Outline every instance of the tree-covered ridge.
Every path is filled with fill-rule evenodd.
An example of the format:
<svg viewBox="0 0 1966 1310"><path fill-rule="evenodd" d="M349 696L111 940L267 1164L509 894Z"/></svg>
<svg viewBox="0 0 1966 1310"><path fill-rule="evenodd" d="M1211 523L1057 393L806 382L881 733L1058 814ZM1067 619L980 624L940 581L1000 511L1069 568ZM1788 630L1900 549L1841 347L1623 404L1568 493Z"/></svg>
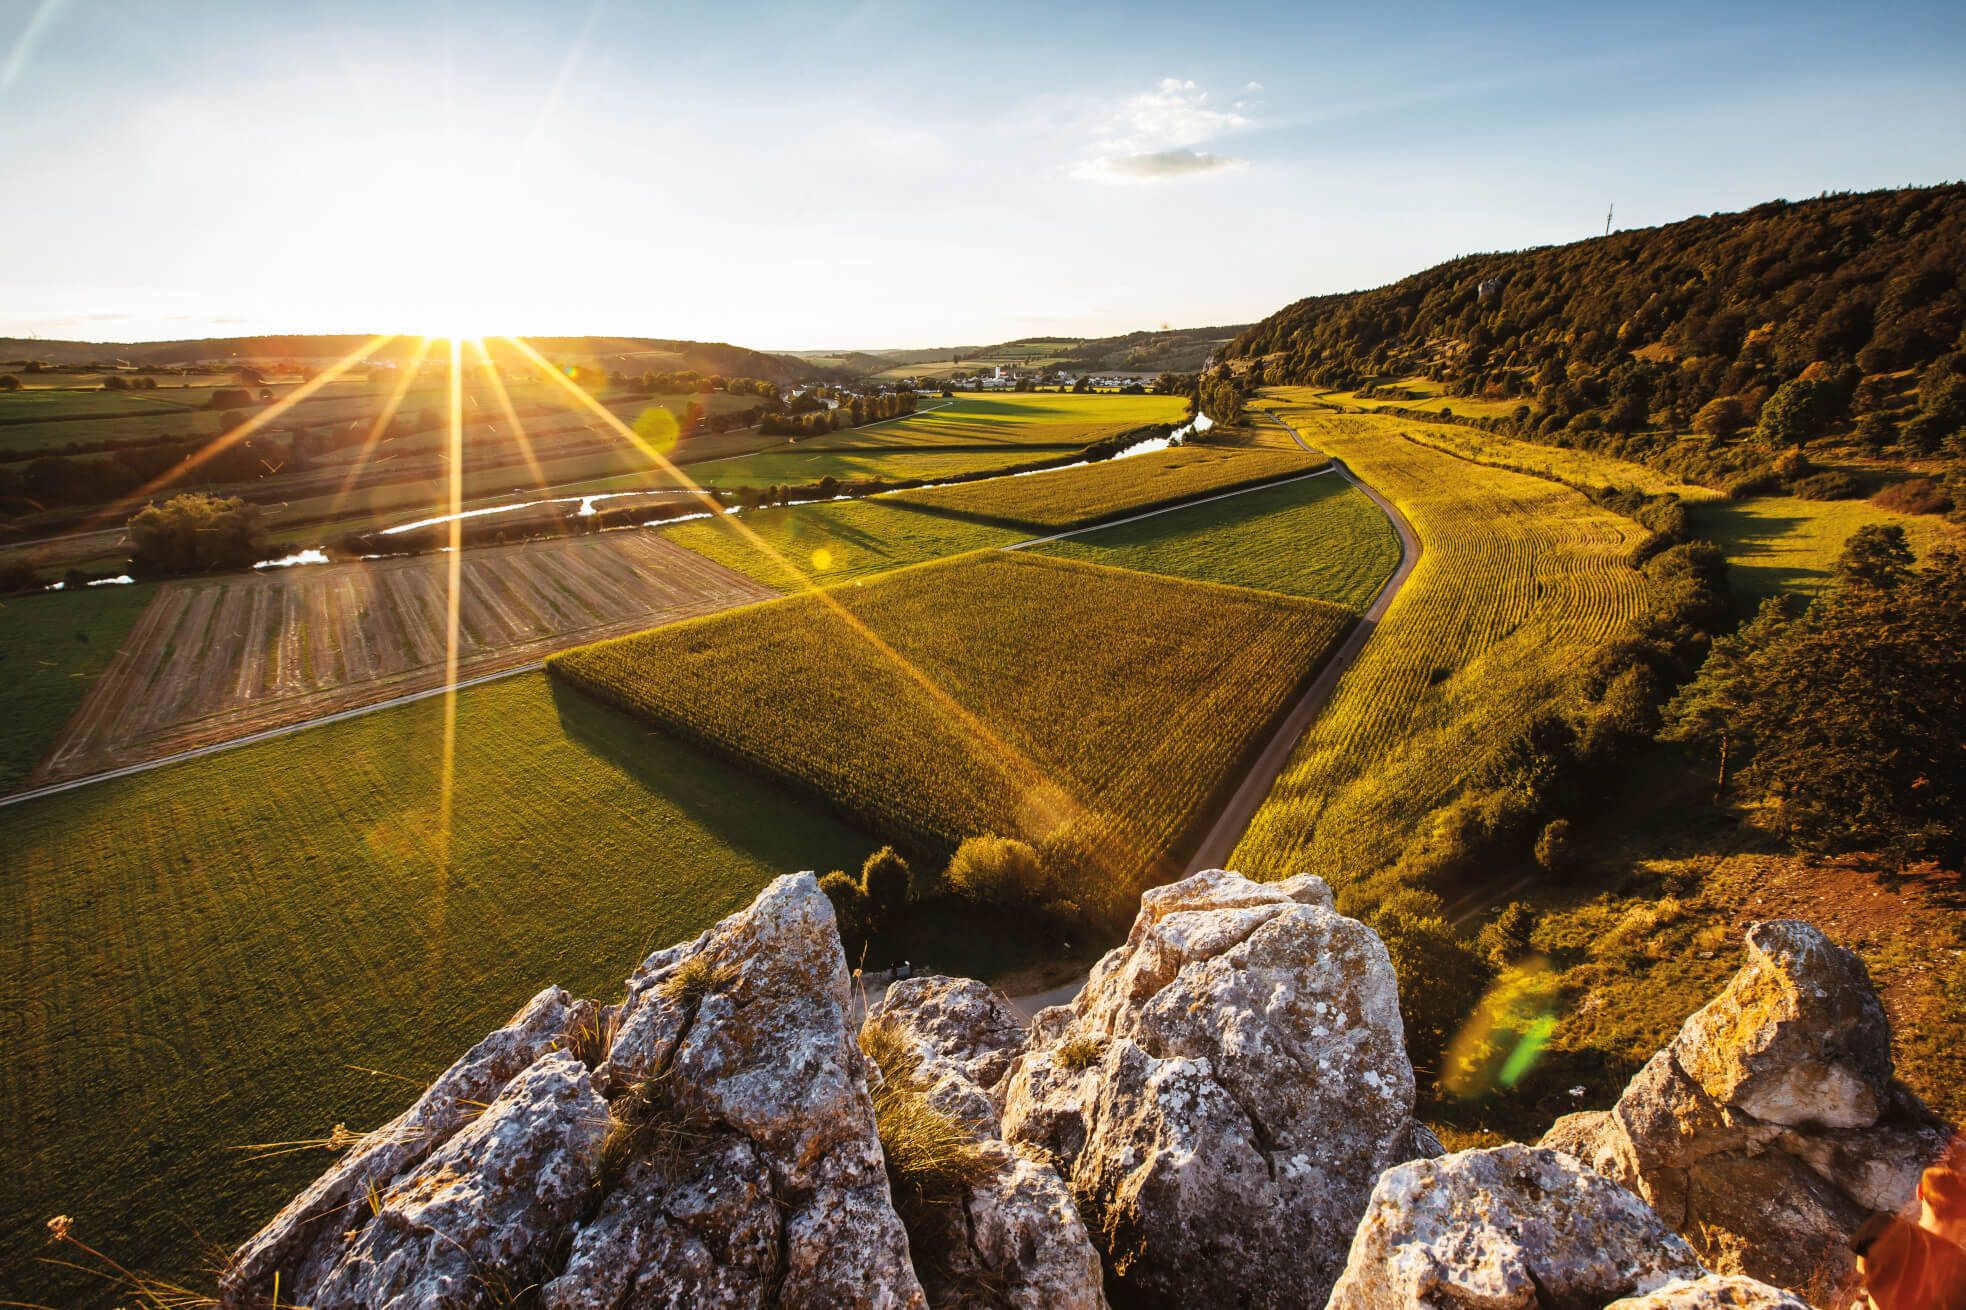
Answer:
<svg viewBox="0 0 1966 1310"><path fill-rule="evenodd" d="M1685 432L1708 403L1733 396L1736 423L1752 425L1775 390L1818 364L1840 383L1842 407L1825 422L1896 411L1908 422L1925 411L1913 385L1966 372L1961 333L1966 320L1966 184L1765 203L1742 213L1710 216L1565 245L1455 259L1379 289L1301 299L1242 333L1227 353L1255 368L1257 380L1352 388L1377 378L1426 375L1457 395L1534 401L1537 426L1629 431L1655 425ZM1864 387L1863 378L1914 374Z"/></svg>

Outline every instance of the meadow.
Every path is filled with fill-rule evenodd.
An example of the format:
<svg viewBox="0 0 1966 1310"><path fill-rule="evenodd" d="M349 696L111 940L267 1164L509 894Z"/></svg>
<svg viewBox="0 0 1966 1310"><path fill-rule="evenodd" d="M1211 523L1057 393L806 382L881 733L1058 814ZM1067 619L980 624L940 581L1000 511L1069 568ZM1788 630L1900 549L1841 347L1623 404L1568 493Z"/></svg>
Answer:
<svg viewBox="0 0 1966 1310"><path fill-rule="evenodd" d="M1496 725L1522 722L1548 702L1579 661L1622 629L1644 604L1644 579L1627 562L1644 529L1551 481L1463 461L1401 437L1409 423L1306 405L1303 391L1282 388L1271 403L1314 444L1338 458L1405 514L1422 541L1423 555L1359 657L1341 678L1328 705L1303 737L1235 852L1235 866L1275 876L1311 869L1342 885L1389 863L1495 742Z"/></svg>
<svg viewBox="0 0 1966 1310"><path fill-rule="evenodd" d="M1029 476L895 493L893 501L925 513L951 516L1039 533L1054 532L1157 508L1195 497L1311 472L1327 461L1300 449L1277 449L1191 444Z"/></svg>
<svg viewBox="0 0 1966 1310"><path fill-rule="evenodd" d="M151 585L91 587L73 594L40 594L0 599L0 794L21 786L114 655L122 641L156 593Z"/></svg>
<svg viewBox="0 0 1966 1310"><path fill-rule="evenodd" d="M444 704L436 698L5 809L0 831L1 1036L9 1055L0 1065L0 1161L9 1199L0 1218L0 1284L15 1298L78 1305L84 1285L36 1264L47 1216L72 1214L78 1234L160 1274L198 1274L211 1247L239 1242L331 1159L326 1150L252 1151L249 1144L323 1139L337 1123L367 1130L395 1115L454 1057L549 982L610 1001L632 963L747 903L767 880L791 869L857 866L877 843L813 805L530 672L459 692L450 833L440 831Z"/></svg>
<svg viewBox="0 0 1966 1310"><path fill-rule="evenodd" d="M746 511L735 515L685 522L661 530L668 538L780 591L799 591L814 582L832 584L978 549L1009 545L1029 535L1016 529L914 512L897 503L893 495Z"/></svg>
<svg viewBox="0 0 1966 1310"><path fill-rule="evenodd" d="M1400 543L1392 525L1363 492L1333 474L1268 486L1129 523L1093 529L1030 550L1091 563L1310 597L1362 612L1398 564Z"/></svg>
<svg viewBox="0 0 1966 1310"><path fill-rule="evenodd" d="M1351 614L1321 602L1008 552L987 551L566 652L548 666L574 685L773 777L787 779L925 856L945 856L967 836L990 833L1019 837L1060 851L1075 894L1124 900L1170 870L1248 754L1349 627Z"/></svg>

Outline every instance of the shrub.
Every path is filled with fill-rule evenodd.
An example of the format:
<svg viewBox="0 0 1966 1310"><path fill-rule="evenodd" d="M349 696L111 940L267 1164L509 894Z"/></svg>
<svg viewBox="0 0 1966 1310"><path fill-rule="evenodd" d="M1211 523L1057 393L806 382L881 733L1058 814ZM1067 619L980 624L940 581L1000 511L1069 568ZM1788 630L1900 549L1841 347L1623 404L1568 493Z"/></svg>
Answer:
<svg viewBox="0 0 1966 1310"><path fill-rule="evenodd" d="M214 390L207 403L208 408L220 410L234 410L249 407L253 402L252 392L243 388L219 388Z"/></svg>
<svg viewBox="0 0 1966 1310"><path fill-rule="evenodd" d="M950 889L972 901L1012 908L1034 906L1047 899L1048 886L1042 862L1033 846L1017 839L994 836L978 836L964 840L949 864L944 877Z"/></svg>
<svg viewBox="0 0 1966 1310"><path fill-rule="evenodd" d="M1530 952L1535 921L1534 911L1524 902L1512 900L1496 918L1483 927L1477 938L1477 949L1493 968L1500 970Z"/></svg>
<svg viewBox="0 0 1966 1310"><path fill-rule="evenodd" d="M20 390L22 385L20 378L12 374L0 375L0 392L12 392Z"/></svg>
<svg viewBox="0 0 1966 1310"><path fill-rule="evenodd" d="M850 962L858 960L864 952L869 937L870 919L867 897L860 883L844 871L834 870L823 876L818 885L832 903L844 949Z"/></svg>
<svg viewBox="0 0 1966 1310"><path fill-rule="evenodd" d="M149 504L128 521L132 566L137 572L151 576L247 567L263 557L265 532L259 507L239 498L222 498L200 493L187 493L172 498L161 505Z"/></svg>
<svg viewBox="0 0 1966 1310"><path fill-rule="evenodd" d="M1537 863L1545 872L1555 876L1569 872L1574 868L1577 856L1571 840L1569 820L1558 818L1547 823L1536 841L1534 855Z"/></svg>
<svg viewBox="0 0 1966 1310"><path fill-rule="evenodd" d="M1385 899L1370 924L1385 944L1397 975L1408 1050L1417 1063L1428 1062L1445 1048L1446 1043L1487 982L1483 964L1445 918L1439 897L1423 892L1401 889Z"/></svg>
<svg viewBox="0 0 1966 1310"><path fill-rule="evenodd" d="M1854 478L1844 472L1832 470L1811 475L1794 482L1792 490L1797 497L1812 500L1837 500L1854 498L1860 494L1861 488Z"/></svg>
<svg viewBox="0 0 1966 1310"><path fill-rule="evenodd" d="M1773 459L1770 466L1775 475L1788 482L1794 482L1813 473L1815 468L1801 449L1790 448L1782 451Z"/></svg>
<svg viewBox="0 0 1966 1310"><path fill-rule="evenodd" d="M11 560L0 564L0 596L42 590L48 582L29 564L20 560Z"/></svg>
<svg viewBox="0 0 1966 1310"><path fill-rule="evenodd" d="M890 846L885 846L868 857L861 870L860 887L864 895L868 914L875 931L884 932L890 929L910 898L912 875L907 861Z"/></svg>
<svg viewBox="0 0 1966 1310"><path fill-rule="evenodd" d="M1693 418L1692 427L1695 432L1721 439L1731 437L1744 425L1745 420L1740 399L1734 395L1718 397L1704 405Z"/></svg>
<svg viewBox="0 0 1966 1310"><path fill-rule="evenodd" d="M1952 499L1943 486L1930 478L1918 478L1895 483L1882 489L1870 498L1872 502L1882 508L1905 514L1944 514L1953 507Z"/></svg>
<svg viewBox="0 0 1966 1310"><path fill-rule="evenodd" d="M1059 1044L1055 1052L1056 1060L1060 1066L1071 1072L1080 1072L1097 1064L1103 1056L1105 1044L1098 1039L1087 1037L1074 1037Z"/></svg>

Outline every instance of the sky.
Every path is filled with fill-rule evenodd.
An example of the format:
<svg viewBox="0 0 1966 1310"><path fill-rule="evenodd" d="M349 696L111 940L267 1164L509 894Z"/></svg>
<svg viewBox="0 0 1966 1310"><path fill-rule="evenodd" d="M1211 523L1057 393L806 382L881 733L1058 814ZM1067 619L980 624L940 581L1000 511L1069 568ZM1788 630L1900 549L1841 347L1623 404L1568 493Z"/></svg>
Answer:
<svg viewBox="0 0 1966 1310"><path fill-rule="evenodd" d="M261 332L588 333L726 340L762 349L922 347L1252 321L1304 295L1376 286L1458 254L1562 242L1627 228L1824 192L1932 183L1966 177L1966 4L1517 4L826 4L300 0L0 0L0 335L140 340Z"/></svg>

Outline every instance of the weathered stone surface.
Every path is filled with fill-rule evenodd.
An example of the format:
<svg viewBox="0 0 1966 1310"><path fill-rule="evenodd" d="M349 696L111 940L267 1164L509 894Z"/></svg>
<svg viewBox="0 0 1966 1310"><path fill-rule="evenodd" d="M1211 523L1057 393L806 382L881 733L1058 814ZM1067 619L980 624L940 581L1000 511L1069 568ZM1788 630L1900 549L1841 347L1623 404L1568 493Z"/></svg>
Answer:
<svg viewBox="0 0 1966 1310"><path fill-rule="evenodd" d="M1005 1136L1058 1159L1101 1250L1134 1295L1174 1302L1258 1306L1315 1304L1332 1285L1375 1177L1425 1141L1412 1123L1413 1075L1404 1050L1394 976L1384 947L1369 929L1332 911L1329 890L1315 877L1265 885L1217 869L1147 892L1126 944L1101 960L1065 1017L1043 1014L1003 1089Z"/></svg>
<svg viewBox="0 0 1966 1310"><path fill-rule="evenodd" d="M282 1289L289 1302L323 1310L381 1307L470 1307L500 1304L537 1280L562 1231L594 1190L608 1115L587 1069L569 1054L551 1051L514 1079L481 1115L384 1192L372 1218L359 1211L352 1242L316 1286Z"/></svg>
<svg viewBox="0 0 1966 1310"><path fill-rule="evenodd" d="M293 1298L299 1288L315 1287L346 1250L351 1213L366 1213L370 1190L379 1192L442 1146L502 1092L511 1079L595 1019L595 1006L576 1001L556 986L536 995L508 1024L485 1037L435 1081L410 1108L386 1126L367 1135L239 1249L220 1276L221 1300L227 1307L257 1305L270 1299L277 1275L284 1297Z"/></svg>
<svg viewBox="0 0 1966 1310"><path fill-rule="evenodd" d="M1709 1275L1700 1279L1675 1281L1648 1294L1619 1300L1604 1310L1810 1310L1809 1305L1791 1293L1756 1280L1738 1275Z"/></svg>
<svg viewBox="0 0 1966 1310"><path fill-rule="evenodd" d="M972 980L928 977L895 984L867 1019L909 1039L920 1063L915 1075L932 1106L977 1129L985 1152L998 1164L994 1174L966 1187L953 1204L917 1206L908 1218L912 1252L932 1305L968 1305L987 1293L987 1303L1027 1310L1098 1310L1104 1306L1102 1266L1067 1187L1050 1163L1010 1151L1001 1140L997 1109L989 1090L1001 1083L1025 1041L1025 1031L1000 994Z"/></svg>
<svg viewBox="0 0 1966 1310"><path fill-rule="evenodd" d="M1775 920L1750 929L1746 963L1719 995L1688 1019L1678 1036L1636 1075L1611 1111L1565 1116L1543 1137L1543 1146L1564 1150L1642 1195L1670 1224L1695 1241L1709 1266L1798 1290L1836 1285L1852 1272L1847 1238L1872 1210L1895 1209L1911 1198L1921 1169L1942 1151L1949 1134L1909 1092L1891 1081L1888 1022L1860 961L1805 923Z"/></svg>
<svg viewBox="0 0 1966 1310"><path fill-rule="evenodd" d="M1595 1306L1705 1273L1689 1247L1641 1199L1556 1151L1513 1145L1410 1162L1387 1170L1378 1181L1326 1310L1391 1310L1395 1307L1468 1308Z"/></svg>
<svg viewBox="0 0 1966 1310"><path fill-rule="evenodd" d="M778 1302L787 1305L920 1306L923 1295L910 1265L905 1232L892 1206L861 1054L851 1024L850 979L830 903L809 873L775 879L749 908L725 919L690 944L656 953L630 978L627 999L608 1013L614 1039L600 1072L611 1097L621 1099L654 1078L662 1088L668 1113L713 1139L733 1135L748 1142L766 1169L781 1215Z"/></svg>
<svg viewBox="0 0 1966 1310"><path fill-rule="evenodd" d="M541 1299L548 1310L616 1310L623 1308L765 1307L778 1270L779 1222L769 1171L748 1141L734 1135L696 1146L674 1160L644 1159L631 1166L592 1220L580 1227L562 1275L544 1286Z"/></svg>
<svg viewBox="0 0 1966 1310"><path fill-rule="evenodd" d="M1888 1023L1862 962L1809 924L1791 919L1756 923L1747 934L1748 961L1721 994L1687 1021L1671 1048L1680 1067L1714 1099L1770 1124L1857 1129L1874 1123L1888 1095L1892 1074Z"/></svg>

